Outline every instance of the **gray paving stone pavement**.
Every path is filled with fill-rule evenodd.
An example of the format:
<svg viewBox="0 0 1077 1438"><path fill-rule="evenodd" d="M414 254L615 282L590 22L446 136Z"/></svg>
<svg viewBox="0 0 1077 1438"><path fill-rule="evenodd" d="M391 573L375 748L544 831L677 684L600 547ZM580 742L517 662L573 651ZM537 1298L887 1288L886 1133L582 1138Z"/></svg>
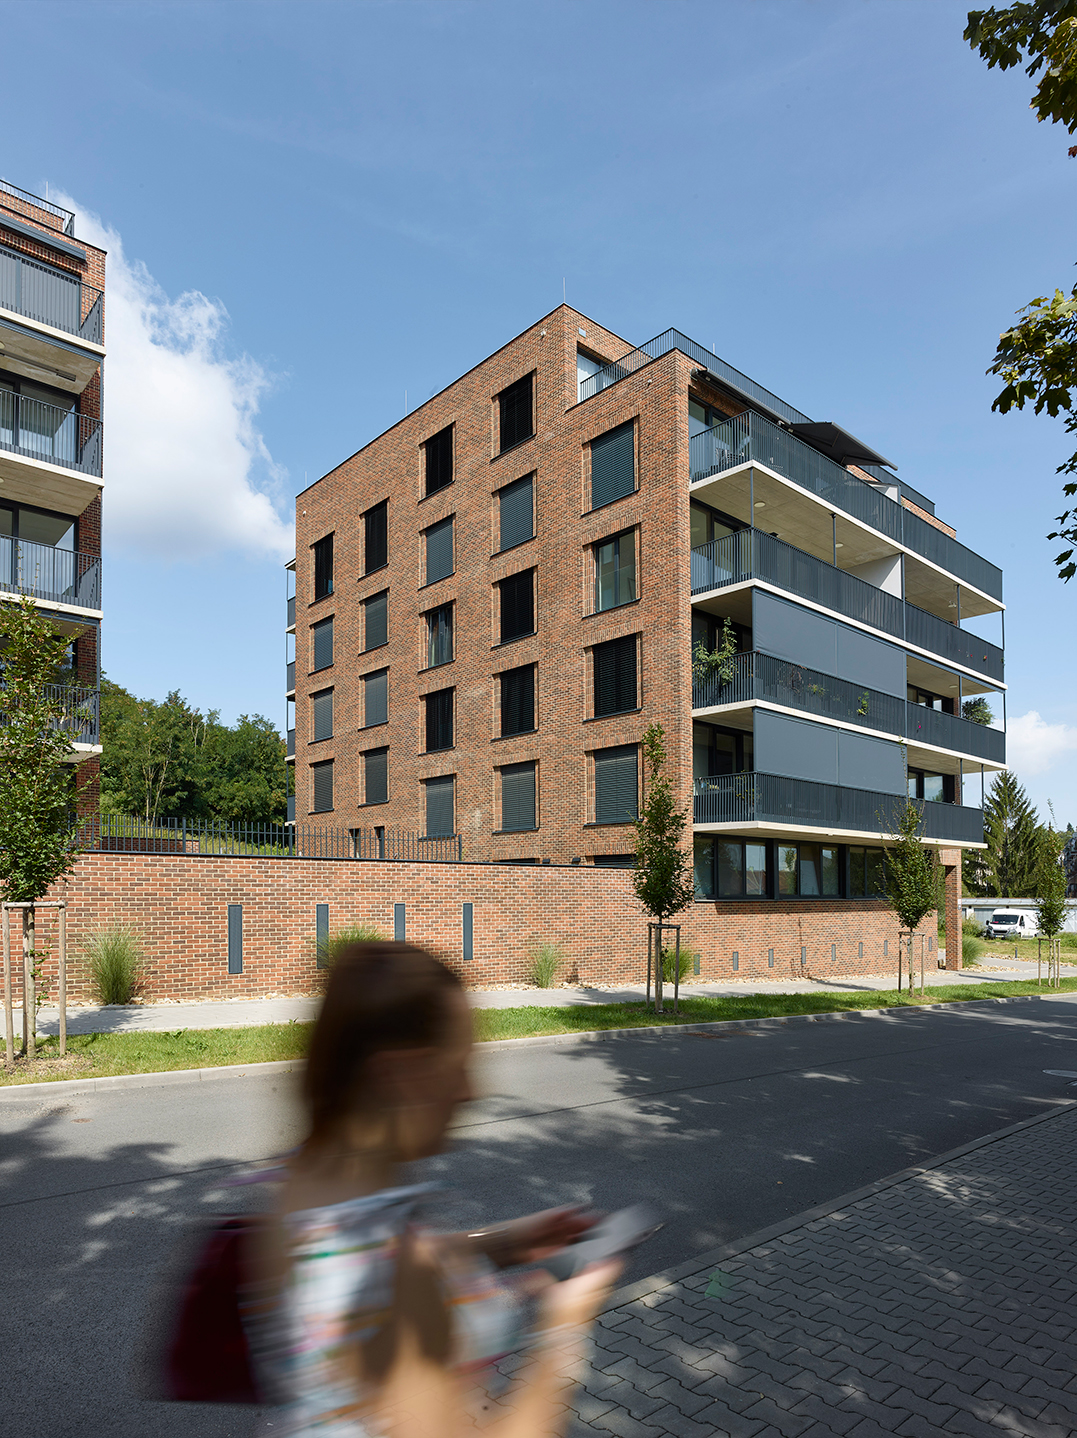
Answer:
<svg viewBox="0 0 1077 1438"><path fill-rule="evenodd" d="M793 1219L621 1292L600 1317L572 1408L569 1438L613 1434L620 1438L709 1438L820 1438L960 1434L975 1438L1062 1438L1077 1433L1077 1272L1073 1265L1077 1220L1077 1103L1020 1124ZM512 1359L501 1368L505 1377L519 1365Z"/></svg>

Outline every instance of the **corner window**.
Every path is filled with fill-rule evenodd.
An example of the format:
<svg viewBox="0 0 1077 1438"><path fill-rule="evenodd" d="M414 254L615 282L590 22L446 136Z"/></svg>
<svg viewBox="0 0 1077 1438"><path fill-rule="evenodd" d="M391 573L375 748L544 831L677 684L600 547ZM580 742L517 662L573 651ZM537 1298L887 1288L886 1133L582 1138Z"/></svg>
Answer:
<svg viewBox="0 0 1077 1438"><path fill-rule="evenodd" d="M454 743L454 726L453 722L454 690L449 688L425 696L425 728L426 752L434 752L452 748Z"/></svg>
<svg viewBox="0 0 1077 1438"><path fill-rule="evenodd" d="M313 657L312 672L316 672L332 666L334 662L334 622L332 616L311 627Z"/></svg>
<svg viewBox="0 0 1077 1438"><path fill-rule="evenodd" d="M312 722L312 737L314 742L330 739L333 735L333 689L327 689L311 696Z"/></svg>
<svg viewBox="0 0 1077 1438"><path fill-rule="evenodd" d="M535 633L534 577L535 571L530 569L508 577L499 583L500 605L500 643Z"/></svg>
<svg viewBox="0 0 1077 1438"><path fill-rule="evenodd" d="M425 583L429 585L452 575L454 571L454 519L450 517L424 531L425 551Z"/></svg>
<svg viewBox="0 0 1077 1438"><path fill-rule="evenodd" d="M313 798L311 811L317 813L330 811L334 808L333 789L333 761L329 760L311 765Z"/></svg>
<svg viewBox="0 0 1077 1438"><path fill-rule="evenodd" d="M388 561L387 518L388 501L383 501L364 514L364 572L368 574L386 566Z"/></svg>
<svg viewBox="0 0 1077 1438"><path fill-rule="evenodd" d="M334 536L330 535L314 543L313 547L314 565L314 601L333 595L333 552Z"/></svg>
<svg viewBox="0 0 1077 1438"><path fill-rule="evenodd" d="M535 727L535 665L526 665L504 672L499 676L500 694L500 731L502 737L533 731Z"/></svg>
<svg viewBox="0 0 1077 1438"><path fill-rule="evenodd" d="M595 609L599 612L634 601L637 597L636 574L635 531L627 531L594 546L595 582Z"/></svg>
<svg viewBox="0 0 1077 1438"><path fill-rule="evenodd" d="M534 761L506 766L500 769L501 789L501 829L510 833L537 829L536 780L537 765Z"/></svg>
<svg viewBox="0 0 1077 1438"><path fill-rule="evenodd" d="M630 421L591 441L591 508L595 509L635 492L634 441L634 422Z"/></svg>
<svg viewBox="0 0 1077 1438"><path fill-rule="evenodd" d="M363 603L364 625L364 652L378 648L388 643L388 591L383 591L370 597Z"/></svg>
<svg viewBox="0 0 1077 1438"><path fill-rule="evenodd" d="M426 837L446 837L454 835L454 776L450 775L427 780L424 785L425 793Z"/></svg>
<svg viewBox="0 0 1077 1438"><path fill-rule="evenodd" d="M453 606L450 604L441 606L425 615L427 630L427 667L435 667L452 661L454 656L453 641Z"/></svg>
<svg viewBox="0 0 1077 1438"><path fill-rule="evenodd" d="M369 804L388 803L388 747L383 747L375 750L367 751L363 756L364 803Z"/></svg>
<svg viewBox="0 0 1077 1438"><path fill-rule="evenodd" d="M531 436L534 432L533 419L533 375L529 374L498 394L499 414L499 452L503 452Z"/></svg>
<svg viewBox="0 0 1077 1438"><path fill-rule="evenodd" d="M527 476L498 491L499 519L499 551L508 550L532 538L534 534L533 493L533 476Z"/></svg>
<svg viewBox="0 0 1077 1438"><path fill-rule="evenodd" d="M423 446L425 458L425 494L429 496L448 486L453 480L453 449L454 427L450 425L426 441Z"/></svg>
<svg viewBox="0 0 1077 1438"><path fill-rule="evenodd" d="M364 728L383 724L388 721L388 670L384 669L362 676L364 716Z"/></svg>
<svg viewBox="0 0 1077 1438"><path fill-rule="evenodd" d="M632 823L638 816L638 754L636 745L626 745L596 751L593 756L595 801L595 823Z"/></svg>
<svg viewBox="0 0 1077 1438"><path fill-rule="evenodd" d="M636 710L638 706L637 664L637 635L630 635L594 647L593 653L594 685L594 716L599 717Z"/></svg>

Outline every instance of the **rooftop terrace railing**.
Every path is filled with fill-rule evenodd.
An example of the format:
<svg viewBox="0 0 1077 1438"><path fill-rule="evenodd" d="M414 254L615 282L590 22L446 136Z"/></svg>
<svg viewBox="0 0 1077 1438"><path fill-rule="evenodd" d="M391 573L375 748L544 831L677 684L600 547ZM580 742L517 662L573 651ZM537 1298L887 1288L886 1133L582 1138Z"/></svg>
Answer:
<svg viewBox="0 0 1077 1438"><path fill-rule="evenodd" d="M104 814L79 820L75 833L79 847L90 851L132 853L185 854L205 856L278 858L285 859L395 860L429 862L462 862L462 837L458 835L429 837L414 832L389 829L374 831L310 824L252 824L172 819L147 820L121 815Z"/></svg>
<svg viewBox="0 0 1077 1438"><path fill-rule="evenodd" d="M590 398L670 351L677 350L707 369L729 387L792 423L810 422L806 416L702 346L675 329L669 329L645 344L633 350L581 382L579 386L579 401Z"/></svg>
<svg viewBox="0 0 1077 1438"><path fill-rule="evenodd" d="M756 578L869 626L999 682L1003 680L1003 651L968 631L940 619L867 582L762 531L747 528L691 551L691 588L694 595Z"/></svg>
<svg viewBox="0 0 1077 1438"><path fill-rule="evenodd" d="M871 484L756 412L747 411L690 438L690 482L694 483L751 461L762 464L820 498L827 505L847 513L1001 602L1002 570L905 507Z"/></svg>
<svg viewBox="0 0 1077 1438"><path fill-rule="evenodd" d="M102 474L102 425L99 419L0 388L0 449L98 477Z"/></svg>
<svg viewBox="0 0 1077 1438"><path fill-rule="evenodd" d="M48 602L98 610L101 605L101 556L62 549L0 535L0 592L27 596Z"/></svg>
<svg viewBox="0 0 1077 1438"><path fill-rule="evenodd" d="M49 200L26 191L0 178L0 194L7 194L25 203L42 210L63 221L63 233L70 238L74 235L75 214L55 204Z"/></svg>
<svg viewBox="0 0 1077 1438"><path fill-rule="evenodd" d="M103 291L59 270L0 245L0 307L77 336L97 345L103 344Z"/></svg>
<svg viewBox="0 0 1077 1438"><path fill-rule="evenodd" d="M754 823L795 824L828 830L887 835L893 832L908 800L903 796L753 772L696 779L694 787L694 823L738 825ZM928 801L914 801L923 813L922 837L939 841L983 843L983 818L981 809Z"/></svg>

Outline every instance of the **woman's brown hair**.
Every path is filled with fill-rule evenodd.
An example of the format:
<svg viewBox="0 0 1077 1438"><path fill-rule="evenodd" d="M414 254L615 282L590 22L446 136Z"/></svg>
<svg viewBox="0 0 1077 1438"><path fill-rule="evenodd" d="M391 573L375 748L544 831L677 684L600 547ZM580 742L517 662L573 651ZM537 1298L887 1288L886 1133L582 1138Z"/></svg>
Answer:
<svg viewBox="0 0 1077 1438"><path fill-rule="evenodd" d="M411 944L383 942L348 943L335 955L320 1016L315 1025L304 1077L304 1093L310 1112L312 1142L325 1138L340 1120L364 1106L368 1062L373 1055L385 1049L433 1047L445 1042L450 1030L453 995L462 994L462 984L448 968L427 951Z"/></svg>

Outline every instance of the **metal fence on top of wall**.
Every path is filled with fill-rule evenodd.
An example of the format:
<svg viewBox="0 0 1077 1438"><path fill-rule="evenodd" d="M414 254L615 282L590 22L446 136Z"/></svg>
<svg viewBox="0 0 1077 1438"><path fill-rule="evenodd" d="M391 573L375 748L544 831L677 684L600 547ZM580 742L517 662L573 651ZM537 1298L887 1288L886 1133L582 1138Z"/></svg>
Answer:
<svg viewBox="0 0 1077 1438"><path fill-rule="evenodd" d="M168 819L147 820L126 816L106 814L79 819L75 839L80 850L95 852L255 857L283 859L344 859L460 862L464 858L461 835L430 836L394 829L347 828L304 824L256 824Z"/></svg>

